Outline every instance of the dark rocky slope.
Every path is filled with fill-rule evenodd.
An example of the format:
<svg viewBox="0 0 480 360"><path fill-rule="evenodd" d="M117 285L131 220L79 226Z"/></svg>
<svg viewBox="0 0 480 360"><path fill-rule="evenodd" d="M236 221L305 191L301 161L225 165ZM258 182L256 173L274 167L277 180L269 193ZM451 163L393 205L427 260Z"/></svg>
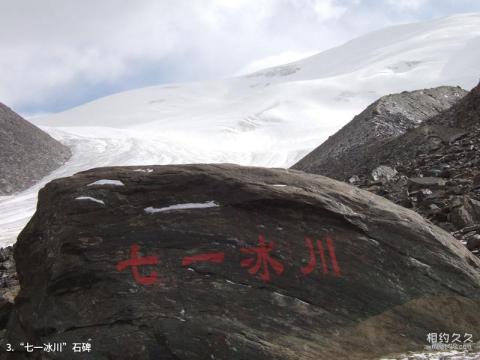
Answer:
<svg viewBox="0 0 480 360"><path fill-rule="evenodd" d="M4 248L0 248L0 339L2 336L2 330L6 327L13 304L19 290L19 285L13 255L13 250L12 246Z"/></svg>
<svg viewBox="0 0 480 360"><path fill-rule="evenodd" d="M292 168L306 172L319 174L338 179L342 179L354 173L358 173L357 169L363 165L362 160L367 159L364 155L365 149L380 143L387 139L395 138L403 134L408 130L418 127L422 122L449 108L468 93L461 88L444 86L436 88L407 92L385 96L373 103L335 134L293 166Z"/></svg>
<svg viewBox="0 0 480 360"><path fill-rule="evenodd" d="M63 164L70 158L71 154L69 149L32 124L25 120L6 106L0 103L0 195L6 195L23 190L31 186L36 182Z"/></svg>
<svg viewBox="0 0 480 360"><path fill-rule="evenodd" d="M428 120L427 123L436 125L440 125L448 127L467 129L474 127L478 127L480 123L480 84L473 89L472 89L468 95L460 100L453 106L451 108Z"/></svg>
<svg viewBox="0 0 480 360"><path fill-rule="evenodd" d="M332 165L341 170L336 177L383 196L403 206L413 209L446 230L451 232L466 244L468 248L478 254L480 249L480 86L478 86L449 109L427 120L420 126L410 130L400 136L380 141L357 148L356 154L346 161L339 159L330 159ZM333 175L328 170L320 174Z"/></svg>
<svg viewBox="0 0 480 360"><path fill-rule="evenodd" d="M14 249L21 288L8 324L6 341L10 343L91 342L93 359L312 359L371 359L389 352L406 351L424 347L427 334L433 330L472 333L476 340L480 335L480 261L446 232L426 221L419 215L371 193L332 179L291 170L248 168L231 165L184 165L172 166L100 168L51 182L40 192L37 212L20 235ZM3 353L4 358L40 358L39 354L27 354L18 347L15 354ZM124 262L138 256L151 265L138 265L138 273ZM67 351L54 357L58 359L86 358L87 354L73 354Z"/></svg>

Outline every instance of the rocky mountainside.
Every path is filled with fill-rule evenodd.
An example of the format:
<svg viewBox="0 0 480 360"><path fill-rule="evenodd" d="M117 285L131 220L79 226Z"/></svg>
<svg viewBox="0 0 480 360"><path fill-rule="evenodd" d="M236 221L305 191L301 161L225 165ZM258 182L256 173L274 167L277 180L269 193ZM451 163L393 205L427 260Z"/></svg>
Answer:
<svg viewBox="0 0 480 360"><path fill-rule="evenodd" d="M344 157L329 161L342 169L341 174L336 172L336 177L381 195L403 206L411 208L441 227L451 232L466 244L469 249L477 253L480 247L480 86L478 86L449 109L425 121L423 125L410 130L400 136L380 141L358 148L354 157L343 162ZM333 175L328 171L313 172L328 175Z"/></svg>
<svg viewBox="0 0 480 360"><path fill-rule="evenodd" d="M428 124L439 125L456 128L469 129L478 127L480 123L480 85L472 89L468 95L469 96L464 97L448 110L444 111L438 115L433 117L427 121Z"/></svg>
<svg viewBox="0 0 480 360"><path fill-rule="evenodd" d="M292 170L256 168L231 165L172 165L168 166L100 168L50 182L40 193L37 212L19 237L14 250L21 290L10 313L3 344L40 344L51 342L82 342L91 344L92 354L75 354L68 350L54 358L137 359L303 359L371 359L388 353L422 349L431 329L472 334L476 340L480 335L480 324L476 316L480 310L480 261L446 232L426 221L419 215L371 193L332 179ZM19 345L14 353L1 352L4 359L36 358Z"/></svg>
<svg viewBox="0 0 480 360"><path fill-rule="evenodd" d="M408 130L418 127L422 122L448 109L468 93L461 88L444 86L437 88L406 92L384 96L369 106L361 113L353 118L353 120L298 162L291 168L312 173L322 174L333 178L342 179L346 176L357 172L358 159L363 157L364 149L388 139L397 137L403 134Z"/></svg>
<svg viewBox="0 0 480 360"><path fill-rule="evenodd" d="M70 158L71 154L69 149L38 128L27 121L0 102L0 195L6 195L23 190L29 187L46 175L66 162Z"/></svg>

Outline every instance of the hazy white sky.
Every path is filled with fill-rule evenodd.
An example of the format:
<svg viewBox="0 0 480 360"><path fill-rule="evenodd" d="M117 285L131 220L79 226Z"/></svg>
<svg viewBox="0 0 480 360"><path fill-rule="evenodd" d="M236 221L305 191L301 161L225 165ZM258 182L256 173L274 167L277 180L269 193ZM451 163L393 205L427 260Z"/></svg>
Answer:
<svg viewBox="0 0 480 360"><path fill-rule="evenodd" d="M418 21L464 12L480 12L480 1L476 0L137 0L0 0L0 101L23 113L59 111L108 94L139 87L170 82L207 80L234 75L294 60L328 48L370 31L393 24Z"/></svg>

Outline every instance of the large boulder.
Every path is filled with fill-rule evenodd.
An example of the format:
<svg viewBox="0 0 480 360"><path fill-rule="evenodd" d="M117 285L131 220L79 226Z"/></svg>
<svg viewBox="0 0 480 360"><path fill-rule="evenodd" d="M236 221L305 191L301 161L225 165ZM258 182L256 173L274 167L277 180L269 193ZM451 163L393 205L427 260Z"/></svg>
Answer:
<svg viewBox="0 0 480 360"><path fill-rule="evenodd" d="M38 128L27 121L6 106L0 103L0 196L9 194L26 189L63 164L70 158L71 154L69 149Z"/></svg>
<svg viewBox="0 0 480 360"><path fill-rule="evenodd" d="M21 288L8 324L7 341L11 344L44 344L50 342L91 343L92 353L75 353L66 348L62 354L41 354L57 359L93 358L101 359L371 359L386 353L424 348L430 332L469 333L477 340L480 335L480 261L450 235L426 221L419 215L371 193L331 179L290 170L243 167L232 165L174 165L167 166L100 168L53 181L40 191L37 212L20 235L15 247L15 257ZM16 346L15 358L27 357L24 347Z"/></svg>

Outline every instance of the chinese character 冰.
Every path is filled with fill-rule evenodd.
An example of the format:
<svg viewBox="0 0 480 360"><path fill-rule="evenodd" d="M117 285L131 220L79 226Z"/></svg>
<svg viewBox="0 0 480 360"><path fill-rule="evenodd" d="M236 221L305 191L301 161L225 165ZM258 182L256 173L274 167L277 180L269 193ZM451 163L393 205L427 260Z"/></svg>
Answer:
<svg viewBox="0 0 480 360"><path fill-rule="evenodd" d="M256 257L245 259L241 261L241 267L249 267L248 272L253 275L260 271L263 265L263 271L260 275L260 278L265 282L270 280L269 266L271 266L275 272L279 275L283 273L284 269L283 264L271 257L270 253L273 249L274 245L273 241L269 242L265 242L264 236L260 234L259 237L259 247L253 248L242 248L241 252L248 254L255 255Z"/></svg>
<svg viewBox="0 0 480 360"><path fill-rule="evenodd" d="M50 343L43 344L43 351L46 352L63 352L63 347L66 346L66 342L60 343L52 343L48 342Z"/></svg>

